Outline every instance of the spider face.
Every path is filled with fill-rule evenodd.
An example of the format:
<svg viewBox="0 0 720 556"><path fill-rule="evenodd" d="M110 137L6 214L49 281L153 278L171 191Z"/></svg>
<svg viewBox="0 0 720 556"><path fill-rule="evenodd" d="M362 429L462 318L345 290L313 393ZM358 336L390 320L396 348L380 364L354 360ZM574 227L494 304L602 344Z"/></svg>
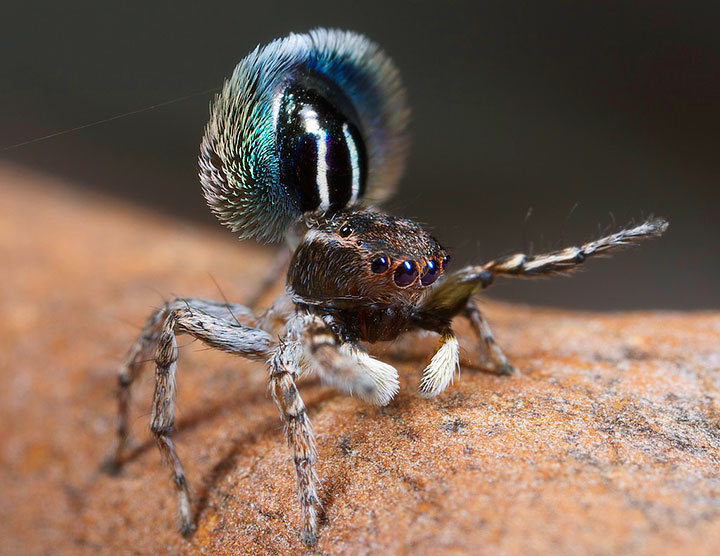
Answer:
<svg viewBox="0 0 720 556"><path fill-rule="evenodd" d="M293 293L302 299L344 308L363 305L416 304L425 292L442 274L447 260L447 253L434 238L413 221L372 211L347 209L330 216L307 220L310 230L297 250L291 263L288 278L288 284Z"/></svg>

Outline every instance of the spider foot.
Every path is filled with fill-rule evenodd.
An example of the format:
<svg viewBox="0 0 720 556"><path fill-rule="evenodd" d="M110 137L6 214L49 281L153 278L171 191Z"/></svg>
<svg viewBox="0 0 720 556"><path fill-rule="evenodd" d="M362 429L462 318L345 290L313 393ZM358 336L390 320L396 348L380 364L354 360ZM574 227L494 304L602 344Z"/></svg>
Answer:
<svg viewBox="0 0 720 556"><path fill-rule="evenodd" d="M115 457L111 456L107 456L101 463L98 469L103 473L114 477L118 476L122 473L123 463L122 461L118 461Z"/></svg>
<svg viewBox="0 0 720 556"><path fill-rule="evenodd" d="M187 539L192 536L196 529L196 525L191 521L186 521L182 520L180 526L180 531L183 537Z"/></svg>
<svg viewBox="0 0 720 556"><path fill-rule="evenodd" d="M498 375L504 376L508 376L516 374L516 368L509 363L505 363L496 367L495 370Z"/></svg>
<svg viewBox="0 0 720 556"><path fill-rule="evenodd" d="M317 531L310 527L305 526L302 531L301 536L302 540L306 545L311 546L315 545L318 538Z"/></svg>

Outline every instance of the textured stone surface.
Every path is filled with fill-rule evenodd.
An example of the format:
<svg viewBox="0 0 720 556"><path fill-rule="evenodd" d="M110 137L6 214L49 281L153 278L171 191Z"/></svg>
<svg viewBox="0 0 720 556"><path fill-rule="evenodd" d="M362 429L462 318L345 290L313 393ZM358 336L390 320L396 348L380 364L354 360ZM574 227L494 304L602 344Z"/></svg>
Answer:
<svg viewBox="0 0 720 556"><path fill-rule="evenodd" d="M316 553L511 554L717 554L720 544L720 314L635 313L595 314L512 306L488 301L483 304L500 342L520 371L515 377L499 377L481 370L482 361L466 328L458 325L463 347L461 376L442 396L426 402L415 393L420 371L435 342L432 337L378 346L375 351L400 369L403 387L392 405L379 409L337 394L310 377L301 387L318 439L325 519ZM173 293L219 298L209 271L231 300L246 300L272 259L271 253L250 243L240 244L228 233L202 230L56 186L47 178L0 166L1 351L0 368L0 550L3 554L290 554L305 550L298 540L293 476L276 411L267 394L264 366L208 351L183 336L180 363L177 441L194 493L199 531L187 542L175 530L175 496L147 429L153 378L149 368L140 382L132 405L132 430L139 443L121 478L110 478L96 471L110 443L113 429L115 369L149 310Z"/></svg>

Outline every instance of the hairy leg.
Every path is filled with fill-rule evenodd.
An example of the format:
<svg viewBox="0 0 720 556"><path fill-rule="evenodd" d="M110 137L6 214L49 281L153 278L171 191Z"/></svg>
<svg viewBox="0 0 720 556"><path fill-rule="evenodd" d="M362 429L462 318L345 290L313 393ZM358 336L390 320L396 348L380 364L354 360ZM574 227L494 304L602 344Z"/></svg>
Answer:
<svg viewBox="0 0 720 556"><path fill-rule="evenodd" d="M218 301L189 298L175 298L163 307L154 311L147 320L138 338L129 351L117 374L118 386L117 394L118 410L116 429L116 441L107 459L102 466L103 471L113 474L118 473L122 466L124 454L128 443L129 427L128 423L129 417L130 389L133 383L138 377L145 363L152 358L160 337L162 326L168 314L174 311L186 309L210 315L222 320L230 327L243 321L253 324L258 320L249 308Z"/></svg>
<svg viewBox="0 0 720 556"><path fill-rule="evenodd" d="M318 481L314 468L317 457L311 425L295 382L300 373L299 363L303 355L302 347L297 339L287 336L270 359L270 390L285 426L285 432L288 444L295 467L299 501L302 514L302 540L310 546L317 541L318 518L321 507L317 492Z"/></svg>
<svg viewBox="0 0 720 556"><path fill-rule="evenodd" d="M608 253L663 234L668 225L665 220L656 217L641 224L581 245L538 255L514 254L497 259L483 265L466 267L451 274L430 293L412 317L418 327L437 330L441 324L445 323L464 310L468 301L478 290L488 287L492 282L495 276L504 275L519 277L533 277L572 272L589 257Z"/></svg>
<svg viewBox="0 0 720 556"><path fill-rule="evenodd" d="M250 308L246 306L238 304L231 304L225 301L209 300L194 298L176 298L168 307L169 311L186 308L208 314L231 323L243 324L249 326L257 328L262 328L259 324L260 320Z"/></svg>
<svg viewBox="0 0 720 556"><path fill-rule="evenodd" d="M468 301L463 314L470 322L473 330L482 344L494 368L499 374L508 375L512 374L514 370L513 366L508 362L507 358L495 341L493 334L487 321L479 309L475 300L471 298Z"/></svg>
<svg viewBox="0 0 720 556"><path fill-rule="evenodd" d="M128 423L129 415L130 389L132 384L139 375L144 363L150 359L155 348L160 334L161 326L166 316L167 308L164 307L153 312L146 322L137 340L131 347L117 374L118 389L117 394L118 411L116 425L116 437L115 444L103 465L103 470L111 474L116 474L121 470L123 456L127 446L129 427Z"/></svg>
<svg viewBox="0 0 720 556"><path fill-rule="evenodd" d="M190 499L188 487L181 463L170 437L174 422L174 406L176 390L176 363L178 355L176 334L183 333L189 334L210 346L224 351L256 360L265 360L269 355L273 347L273 340L267 332L217 317L193 308L188 301L185 307L171 310L165 319L159 339L156 354L156 382L150 427L166 466L170 469L172 478L177 490L180 528L184 536L194 530L190 512Z"/></svg>
<svg viewBox="0 0 720 556"><path fill-rule="evenodd" d="M449 327L453 316L464 313L470 320L500 372L510 371L506 358L495 344L488 326L478 309L470 305L472 296L479 290L488 287L497 275L529 277L571 272L585 261L587 257L603 254L663 234L668 225L665 220L657 218L579 246L533 256L516 254L500 258L484 265L467 267L451 274L430 293L412 314L411 321L415 327L441 333L441 344L423 374L420 386L421 393L430 397L442 391L451 381L457 361L457 342Z"/></svg>

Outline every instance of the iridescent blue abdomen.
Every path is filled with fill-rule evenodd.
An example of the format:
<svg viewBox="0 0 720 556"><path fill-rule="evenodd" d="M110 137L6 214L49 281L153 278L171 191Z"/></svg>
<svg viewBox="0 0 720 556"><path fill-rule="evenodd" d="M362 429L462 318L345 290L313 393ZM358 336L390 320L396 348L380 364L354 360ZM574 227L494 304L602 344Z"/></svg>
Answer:
<svg viewBox="0 0 720 556"><path fill-rule="evenodd" d="M290 36L257 49L240 62L214 102L201 147L200 177L208 204L221 221L242 236L269 241L280 239L285 231L307 211L333 212L363 200L380 201L392 191L401 175L406 153L405 131L408 115L404 92L393 64L377 46L361 35L342 31L318 29L307 34Z"/></svg>

